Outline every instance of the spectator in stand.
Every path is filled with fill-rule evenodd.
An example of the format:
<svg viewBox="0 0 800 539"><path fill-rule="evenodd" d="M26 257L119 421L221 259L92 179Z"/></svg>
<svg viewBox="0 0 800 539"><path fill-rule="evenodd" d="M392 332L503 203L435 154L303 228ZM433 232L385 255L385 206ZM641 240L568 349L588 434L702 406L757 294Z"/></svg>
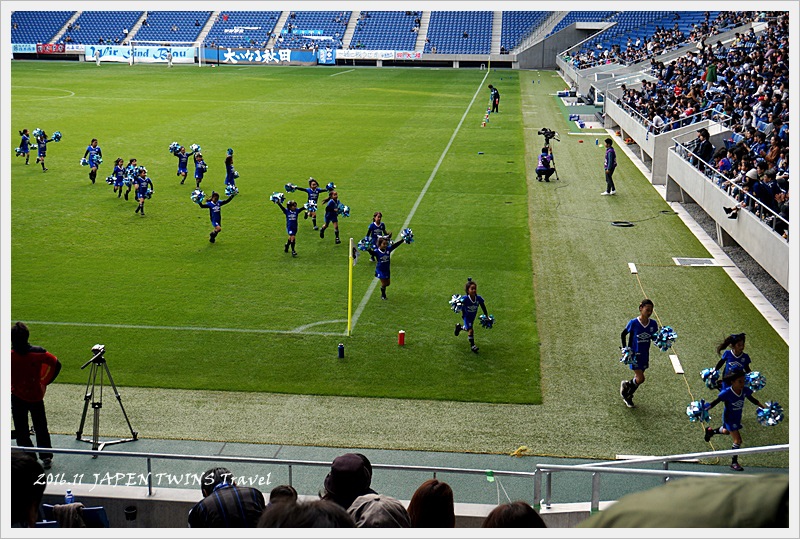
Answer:
<svg viewBox="0 0 800 539"><path fill-rule="evenodd" d="M347 511L355 522L357 528L410 528L411 524L407 509L396 499L382 494L367 494L356 498Z"/></svg>
<svg viewBox="0 0 800 539"><path fill-rule="evenodd" d="M377 494L374 490L370 488L372 476L372 467L370 461L365 455L358 453L347 453L335 458L332 463L330 471L324 481L324 490L321 494L322 499L332 501L339 505L346 511L357 497L368 494Z"/></svg>
<svg viewBox="0 0 800 539"><path fill-rule="evenodd" d="M10 481L10 506L11 528L35 528L42 498L47 481L40 481L44 474L43 468L32 454L17 450L10 453L11 468Z"/></svg>
<svg viewBox="0 0 800 539"><path fill-rule="evenodd" d="M324 500L316 500L311 502L299 503L279 503L269 506L263 513L258 523L258 528L355 528L355 523L350 515L336 503Z"/></svg>
<svg viewBox="0 0 800 539"><path fill-rule="evenodd" d="M45 448L52 448L48 427L44 402L46 386L53 382L61 370L61 364L56 357L43 348L29 344L29 330L23 322L16 322L11 329L11 359L10 370L11 392L11 411L17 445L24 447L33 447L28 419L30 413L35 433L38 447ZM53 457L52 453L42 452L38 455L42 460L44 469L50 469Z"/></svg>
<svg viewBox="0 0 800 539"><path fill-rule="evenodd" d="M695 147L694 151L695 157L693 161L694 166L705 171L703 163L711 163L714 150L713 146L710 141L710 134L706 128L702 128L696 131L698 134L695 140Z"/></svg>
<svg viewBox="0 0 800 539"><path fill-rule="evenodd" d="M452 489L447 483L434 479L429 479L421 484L414 493L408 505L408 512L412 528L455 528L454 495Z"/></svg>
<svg viewBox="0 0 800 539"><path fill-rule="evenodd" d="M272 489L270 493L268 506L278 503L296 503L298 499L298 494L295 488L290 485L279 485Z"/></svg>
<svg viewBox="0 0 800 539"><path fill-rule="evenodd" d="M201 482L201 491L204 498L191 509L188 516L189 527L196 528L233 528L256 527L265 508L263 494L257 489L250 487L240 487L236 485L231 470L220 467L207 470L203 475Z"/></svg>
<svg viewBox="0 0 800 539"><path fill-rule="evenodd" d="M516 501L499 505L491 511L482 524L482 528L546 528L546 525L539 514L527 502L521 501Z"/></svg>

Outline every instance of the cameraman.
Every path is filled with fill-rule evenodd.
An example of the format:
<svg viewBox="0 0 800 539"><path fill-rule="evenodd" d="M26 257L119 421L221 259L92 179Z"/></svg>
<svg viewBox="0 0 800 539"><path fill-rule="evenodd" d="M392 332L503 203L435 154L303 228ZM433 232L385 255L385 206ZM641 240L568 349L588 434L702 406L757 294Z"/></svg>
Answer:
<svg viewBox="0 0 800 539"><path fill-rule="evenodd" d="M549 182L550 177L556 170L550 166L553 159L552 155L552 151L550 147L546 145L541 148L541 153L538 158L538 162L536 170L537 179L540 183L542 181Z"/></svg>

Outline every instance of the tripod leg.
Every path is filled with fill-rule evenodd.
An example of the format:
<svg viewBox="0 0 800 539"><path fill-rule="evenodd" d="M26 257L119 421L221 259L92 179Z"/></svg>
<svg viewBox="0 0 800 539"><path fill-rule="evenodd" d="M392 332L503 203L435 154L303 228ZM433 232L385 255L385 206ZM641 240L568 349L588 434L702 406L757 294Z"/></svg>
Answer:
<svg viewBox="0 0 800 539"><path fill-rule="evenodd" d="M112 388L113 390L129 429L134 440L138 438L138 433L134 431L132 427L121 400L121 397L113 380L112 376L108 367L107 363L104 363L105 370Z"/></svg>
<svg viewBox="0 0 800 539"><path fill-rule="evenodd" d="M85 399L82 415L78 431L76 433L76 439L81 441L89 405L90 402L93 398L95 386L95 380L97 372L95 363L93 363L90 368L84 399ZM89 389L91 385L91 390Z"/></svg>

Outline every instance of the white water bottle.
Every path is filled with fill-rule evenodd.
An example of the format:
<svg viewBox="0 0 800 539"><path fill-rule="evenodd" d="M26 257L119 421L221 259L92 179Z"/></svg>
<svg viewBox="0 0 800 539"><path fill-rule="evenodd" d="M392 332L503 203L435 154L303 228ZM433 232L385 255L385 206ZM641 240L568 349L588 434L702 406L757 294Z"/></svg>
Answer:
<svg viewBox="0 0 800 539"><path fill-rule="evenodd" d="M69 504L74 503L74 496L69 488L68 490L67 488L66 493L64 499L65 500L65 504Z"/></svg>

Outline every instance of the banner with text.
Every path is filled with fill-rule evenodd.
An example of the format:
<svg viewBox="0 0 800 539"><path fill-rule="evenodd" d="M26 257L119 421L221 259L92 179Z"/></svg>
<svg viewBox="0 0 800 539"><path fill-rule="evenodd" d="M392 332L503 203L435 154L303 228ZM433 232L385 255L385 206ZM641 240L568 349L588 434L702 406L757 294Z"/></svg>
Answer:
<svg viewBox="0 0 800 539"><path fill-rule="evenodd" d="M330 65L335 64L336 56L336 50L329 48L321 48L317 51L318 55L318 64Z"/></svg>
<svg viewBox="0 0 800 539"><path fill-rule="evenodd" d="M65 45L62 43L43 43L36 43L36 52L39 54L59 54L65 52Z"/></svg>
<svg viewBox="0 0 800 539"><path fill-rule="evenodd" d="M272 64L295 65L316 65L318 61L316 52L312 50L266 49L252 49L227 48L203 48L204 62L213 63L243 65L251 65L258 64L265 65Z"/></svg>
<svg viewBox="0 0 800 539"><path fill-rule="evenodd" d="M352 59L375 60L392 60L395 56L395 51L391 50L370 50L354 49L350 50L346 49L338 49L336 52L336 59Z"/></svg>
<svg viewBox="0 0 800 539"><path fill-rule="evenodd" d="M16 43L12 45L12 53L18 53L22 54L27 53L36 53L37 51L36 44L31 43L29 44Z"/></svg>
<svg viewBox="0 0 800 539"><path fill-rule="evenodd" d="M422 58L422 51L396 51L395 55L395 59L400 60L418 60Z"/></svg>
<svg viewBox="0 0 800 539"><path fill-rule="evenodd" d="M85 61L95 61L95 54L100 51L100 62L149 63L167 63L167 53L172 51L173 63L194 63L194 47L143 46L136 45L132 48L128 46L117 46L85 45L84 51L85 55Z"/></svg>

